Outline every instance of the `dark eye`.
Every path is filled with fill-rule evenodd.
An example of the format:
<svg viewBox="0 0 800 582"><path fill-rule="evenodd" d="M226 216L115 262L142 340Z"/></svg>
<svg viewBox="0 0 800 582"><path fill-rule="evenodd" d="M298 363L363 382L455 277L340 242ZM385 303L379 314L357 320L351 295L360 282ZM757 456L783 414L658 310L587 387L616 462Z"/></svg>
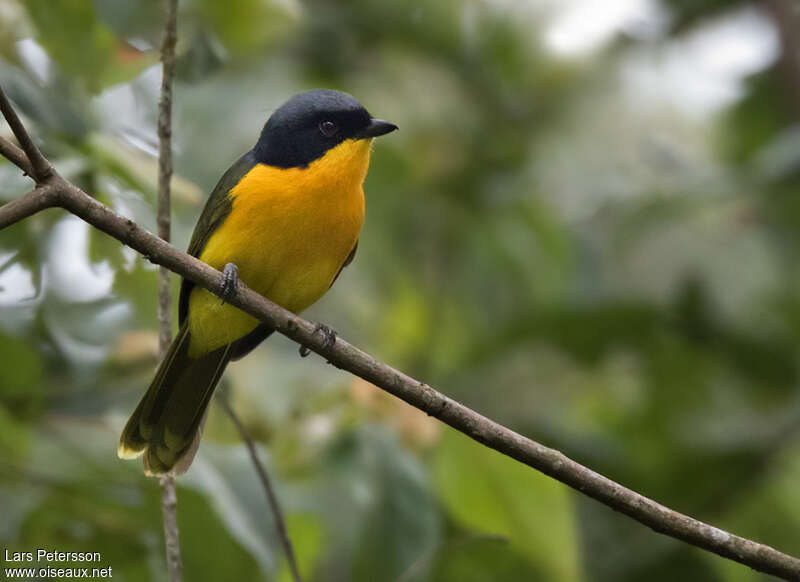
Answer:
<svg viewBox="0 0 800 582"><path fill-rule="evenodd" d="M338 132L339 128L334 122L330 121L322 121L319 125L319 129L322 134L326 137L331 137Z"/></svg>

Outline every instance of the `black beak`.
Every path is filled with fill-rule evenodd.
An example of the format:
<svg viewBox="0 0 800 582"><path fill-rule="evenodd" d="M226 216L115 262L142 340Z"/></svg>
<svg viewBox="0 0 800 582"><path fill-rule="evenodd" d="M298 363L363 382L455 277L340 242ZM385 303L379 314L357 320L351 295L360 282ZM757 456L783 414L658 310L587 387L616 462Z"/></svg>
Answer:
<svg viewBox="0 0 800 582"><path fill-rule="evenodd" d="M368 126L358 133L356 137L360 139L365 138L372 138L387 134L399 128L393 123L380 119L372 118Z"/></svg>

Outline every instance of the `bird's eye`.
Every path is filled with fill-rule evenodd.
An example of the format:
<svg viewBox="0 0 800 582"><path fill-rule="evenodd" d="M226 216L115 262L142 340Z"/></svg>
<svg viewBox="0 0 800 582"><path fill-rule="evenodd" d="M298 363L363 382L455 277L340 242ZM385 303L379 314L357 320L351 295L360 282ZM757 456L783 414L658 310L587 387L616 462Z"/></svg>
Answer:
<svg viewBox="0 0 800 582"><path fill-rule="evenodd" d="M319 129L322 134L326 137L331 137L337 133L339 129L335 123L331 121L322 121L319 125Z"/></svg>

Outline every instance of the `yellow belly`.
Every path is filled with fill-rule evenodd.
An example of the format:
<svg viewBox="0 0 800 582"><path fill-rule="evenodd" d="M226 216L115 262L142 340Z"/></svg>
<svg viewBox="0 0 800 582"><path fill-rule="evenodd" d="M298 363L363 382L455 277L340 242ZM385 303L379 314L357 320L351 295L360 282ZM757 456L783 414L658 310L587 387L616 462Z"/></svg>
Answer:
<svg viewBox="0 0 800 582"><path fill-rule="evenodd" d="M287 309L297 313L309 307L327 291L358 238L364 215L364 199L362 186L369 160L370 140L345 141L305 169L281 169L263 165L255 166L231 191L233 203L231 212L207 243L199 259L220 270L230 261L238 266L240 279L254 290ZM222 303L220 298L196 286L189 299L190 356L196 356L233 342L253 330L258 324L257 320L234 307Z"/></svg>

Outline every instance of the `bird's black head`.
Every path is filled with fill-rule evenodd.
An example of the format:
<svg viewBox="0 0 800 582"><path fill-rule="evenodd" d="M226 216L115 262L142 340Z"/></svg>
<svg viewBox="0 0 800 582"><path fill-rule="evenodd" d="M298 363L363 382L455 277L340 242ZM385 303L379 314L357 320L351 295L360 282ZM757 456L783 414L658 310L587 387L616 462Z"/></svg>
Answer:
<svg viewBox="0 0 800 582"><path fill-rule="evenodd" d="M395 130L397 126L389 122L373 118L363 106L351 95L334 90L313 90L293 96L272 114L263 129L254 151L257 162L283 168L305 167L322 156L330 149L348 139L365 139L379 136Z"/></svg>

